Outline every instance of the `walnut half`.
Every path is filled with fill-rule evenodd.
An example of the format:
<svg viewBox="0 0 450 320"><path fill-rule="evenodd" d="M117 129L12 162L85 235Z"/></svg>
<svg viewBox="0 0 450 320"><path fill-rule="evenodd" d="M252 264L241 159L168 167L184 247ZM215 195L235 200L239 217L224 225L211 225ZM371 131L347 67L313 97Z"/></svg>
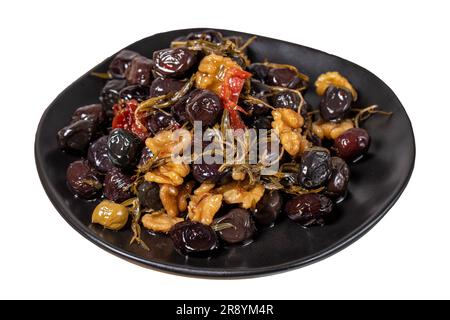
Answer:
<svg viewBox="0 0 450 320"><path fill-rule="evenodd" d="M272 127L277 135L279 136L281 144L284 148L291 156L295 156L302 153L306 148L310 146L309 141L305 137L301 135L301 128L304 124L304 120L302 116L295 111L291 109L287 108L278 108L272 111L272 115L274 119L272 123Z"/></svg>
<svg viewBox="0 0 450 320"><path fill-rule="evenodd" d="M351 92L353 98L353 102L357 100L357 92L348 80L338 72L334 71L335 72L329 72L321 74L317 79L315 83L316 89L317 94L321 96L323 95L329 86L334 86L340 88L346 89Z"/></svg>
<svg viewBox="0 0 450 320"><path fill-rule="evenodd" d="M223 196L220 194L215 194L211 192L214 187L214 184L208 183L202 183L194 192L189 203L188 208L188 215L191 220L194 221L200 222L207 225L211 224L215 215L221 207L222 203Z"/></svg>
<svg viewBox="0 0 450 320"><path fill-rule="evenodd" d="M172 227L179 222L183 221L183 218L171 217L163 211L160 211L144 215L141 220L144 227L150 230L157 232L161 232L165 233L169 232Z"/></svg>

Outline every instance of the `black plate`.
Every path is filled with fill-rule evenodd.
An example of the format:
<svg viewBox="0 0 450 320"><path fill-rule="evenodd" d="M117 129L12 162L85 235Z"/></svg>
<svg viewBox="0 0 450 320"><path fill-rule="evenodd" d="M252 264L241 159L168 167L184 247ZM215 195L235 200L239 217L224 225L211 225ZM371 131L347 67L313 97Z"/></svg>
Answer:
<svg viewBox="0 0 450 320"><path fill-rule="evenodd" d="M91 77L88 72L61 93L45 111L37 129L35 144L36 165L43 185L53 204L67 222L85 237L102 248L132 262L170 272L201 276L221 276L230 277L253 276L283 271L303 266L329 256L345 247L363 235L381 219L396 201L406 186L413 169L415 157L415 143L410 121L400 102L391 89L372 73L353 63L317 50L278 40L260 37L250 46L249 55L252 61L263 61L267 59L272 62L293 64L314 80L320 73L337 70L347 77L355 86L359 94L358 105L365 106L376 103L384 110L394 112L393 117L374 116L363 124L373 138L370 152L366 158L351 167L351 179L348 198L336 207L338 219L330 225L305 229L286 219L270 229L262 231L252 244L229 248L210 258L185 258L174 251L170 238L144 233L143 238L152 249L148 253L136 245L129 245L131 230L112 232L90 224L90 215L96 203L75 199L66 186L65 173L68 164L77 158L58 151L55 133L68 122L73 111L80 106L96 102L104 81ZM185 29L156 34L126 47L150 57L153 51L168 47L172 39L200 29ZM106 71L111 57L92 69L99 72ZM311 90L306 96L315 106L319 100ZM235 34L249 38L249 34L220 30L226 35Z"/></svg>

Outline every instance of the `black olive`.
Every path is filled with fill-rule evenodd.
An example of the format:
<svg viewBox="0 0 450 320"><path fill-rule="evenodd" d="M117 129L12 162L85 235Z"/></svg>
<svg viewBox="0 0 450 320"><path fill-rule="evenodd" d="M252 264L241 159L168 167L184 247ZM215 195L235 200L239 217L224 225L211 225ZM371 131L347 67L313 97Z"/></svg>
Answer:
<svg viewBox="0 0 450 320"><path fill-rule="evenodd" d="M272 128L271 124L273 120L274 119L270 116L264 115L260 115L252 117L251 117L245 122L247 123L249 127L256 129L262 129L269 130Z"/></svg>
<svg viewBox="0 0 450 320"><path fill-rule="evenodd" d="M183 97L176 102L171 108L171 113L175 119L178 123L183 124L189 121L186 110L186 105L189 101L190 99L190 95L188 94Z"/></svg>
<svg viewBox="0 0 450 320"><path fill-rule="evenodd" d="M133 84L144 85L149 85L153 77L152 76L153 61L143 56L136 56L131 62L126 72L126 77L128 84L133 85Z"/></svg>
<svg viewBox="0 0 450 320"><path fill-rule="evenodd" d="M234 208L225 215L216 220L214 224L221 224L228 223L234 226L217 231L221 239L230 244L242 243L247 240L251 239L256 231L256 228L251 216L250 212L244 209L240 208Z"/></svg>
<svg viewBox="0 0 450 320"><path fill-rule="evenodd" d="M266 78L266 83L270 85L275 86L284 87L292 89L298 89L304 85L303 81L300 79L294 71L286 68L273 68L268 71Z"/></svg>
<svg viewBox="0 0 450 320"><path fill-rule="evenodd" d="M108 136L102 136L89 146L87 157L90 164L97 170L102 173L106 173L108 171L113 168L113 164L110 159L108 155L107 146Z"/></svg>
<svg viewBox="0 0 450 320"><path fill-rule="evenodd" d="M250 95L258 98L269 94L273 91L272 90L269 86L266 85L262 82L252 78L250 81Z"/></svg>
<svg viewBox="0 0 450 320"><path fill-rule="evenodd" d="M330 217L332 213L333 205L332 201L327 197L323 195L315 193L310 193L296 196L288 201L285 206L285 211L289 218L300 224L304 226L319 225L323 225L326 219Z"/></svg>
<svg viewBox="0 0 450 320"><path fill-rule="evenodd" d="M317 188L323 186L328 180L331 174L331 162L330 153L327 148L317 147L313 147L302 154L300 165L300 169L298 179L301 186L308 189L313 188Z"/></svg>
<svg viewBox="0 0 450 320"><path fill-rule="evenodd" d="M146 208L156 210L160 210L164 207L161 202L159 194L160 188L157 183L145 181L138 186L137 191L137 196L141 205Z"/></svg>
<svg viewBox="0 0 450 320"><path fill-rule="evenodd" d="M137 164L139 160L141 153L142 145L142 141L136 136L132 133L123 129L117 128L110 132L108 139L107 145L108 151L108 155L112 162L117 166L123 168L131 168Z"/></svg>
<svg viewBox="0 0 450 320"><path fill-rule="evenodd" d="M223 109L222 104L218 96L214 92L207 90L202 90L198 89L191 93L191 97L186 105L186 110L187 116L190 122L194 125L194 121L201 121L203 127L212 126L217 123L221 116Z"/></svg>
<svg viewBox="0 0 450 320"><path fill-rule="evenodd" d="M365 154L366 154L370 146L371 139L368 133L365 129L359 128L353 128L346 131L337 138L335 139L333 147L339 157L343 158L346 162L356 161Z"/></svg>
<svg viewBox="0 0 450 320"><path fill-rule="evenodd" d="M120 96L120 92L126 85L126 80L112 79L114 80L109 80L105 85L102 90L99 98L102 103L103 106L107 113L111 110L114 105L114 104L118 103Z"/></svg>
<svg viewBox="0 0 450 320"><path fill-rule="evenodd" d="M164 49L153 53L154 69L155 73L159 76L168 77L179 78L183 77L193 68L197 61L195 52L192 51L186 48L176 48L172 49Z"/></svg>
<svg viewBox="0 0 450 320"><path fill-rule="evenodd" d="M139 55L138 53L128 50L123 50L117 54L113 59L110 65L109 66L109 72L113 77L118 78L125 78L125 74L132 60Z"/></svg>
<svg viewBox="0 0 450 320"><path fill-rule="evenodd" d="M93 122L94 122L97 127L102 125L105 119L105 113L102 105L100 104L90 104L92 105L88 105L81 107L77 108L73 113L71 122L74 123L80 120L89 120Z"/></svg>
<svg viewBox="0 0 450 320"><path fill-rule="evenodd" d="M121 100L122 99L128 101L133 99L139 102L141 102L148 99L149 97L150 88L149 86L137 85L132 85L126 87L121 90L119 95Z"/></svg>
<svg viewBox="0 0 450 320"><path fill-rule="evenodd" d="M224 172L220 172L219 169L222 165L220 164L213 163L213 164L202 163L200 164L192 164L192 173L195 180L201 183L205 182L206 181L214 183L218 182L221 178Z"/></svg>
<svg viewBox="0 0 450 320"><path fill-rule="evenodd" d="M217 31L208 29L203 31L197 32L193 32L187 35L186 40L199 40L199 39L219 44L223 42L223 37L221 33Z"/></svg>
<svg viewBox="0 0 450 320"><path fill-rule="evenodd" d="M252 64L247 67L247 71L249 71L253 75L252 77L263 82L265 81L267 76L270 69L269 67L262 64L261 64L255 63L257 64Z"/></svg>
<svg viewBox="0 0 450 320"><path fill-rule="evenodd" d="M344 160L338 157L331 157L331 169L332 171L331 176L325 190L325 194L330 197L335 198L339 197L344 195L347 189L348 181L349 183L350 170L348 166Z"/></svg>
<svg viewBox="0 0 450 320"><path fill-rule="evenodd" d="M321 100L319 105L320 113L323 119L327 121L334 120L341 120L347 115L351 108L351 103L353 98L351 92L345 89L332 86L329 86Z"/></svg>
<svg viewBox="0 0 450 320"><path fill-rule="evenodd" d="M264 226L268 226L275 222L278 217L280 213L282 208L283 200L280 192L276 190L266 190L261 200L257 203L255 208L253 211L253 217L257 224Z"/></svg>
<svg viewBox="0 0 450 320"><path fill-rule="evenodd" d="M298 95L293 92L288 91L284 91L276 94L271 98L271 105L276 108L289 108L294 110L298 110L298 106L299 106L301 101L299 95Z"/></svg>
<svg viewBox="0 0 450 320"><path fill-rule="evenodd" d="M242 107L247 113L245 116L250 118L254 116L263 115L268 114L271 110L270 108L265 105L265 104L248 100L239 100L238 105ZM259 98L257 98L264 102L268 104L267 98L263 96Z"/></svg>
<svg viewBox="0 0 450 320"><path fill-rule="evenodd" d="M145 146L142 150L140 159L138 165L138 167L140 167L144 165L153 157L153 153L146 147Z"/></svg>
<svg viewBox="0 0 450 320"><path fill-rule="evenodd" d="M159 111L157 111L148 117L148 119L147 126L151 133L155 134L162 130L169 129L173 129L179 127L179 125L176 121L172 115Z"/></svg>
<svg viewBox="0 0 450 320"><path fill-rule="evenodd" d="M112 201L120 203L132 197L131 187L134 179L130 176L124 173L118 168L112 168L106 175L104 181L104 188L103 193L106 198Z"/></svg>
<svg viewBox="0 0 450 320"><path fill-rule="evenodd" d="M96 129L96 126L94 122L90 120L79 120L63 128L58 131L57 136L58 144L61 149L77 153L84 153L86 150L91 140Z"/></svg>
<svg viewBox="0 0 450 320"><path fill-rule="evenodd" d="M218 239L216 234L212 228L199 222L189 221L183 221L173 226L169 233L169 235L176 249L183 254L201 254L208 253L218 248Z"/></svg>
<svg viewBox="0 0 450 320"><path fill-rule="evenodd" d="M66 174L66 180L71 191L75 194L83 198L88 199L92 199L99 195L102 188L102 184L98 174L89 164L87 160L78 160L71 163L68 168Z"/></svg>
<svg viewBox="0 0 450 320"><path fill-rule="evenodd" d="M176 92L180 90L186 83L186 81L169 78L165 78L157 77L152 83L150 87L150 92L149 97L154 97Z"/></svg>

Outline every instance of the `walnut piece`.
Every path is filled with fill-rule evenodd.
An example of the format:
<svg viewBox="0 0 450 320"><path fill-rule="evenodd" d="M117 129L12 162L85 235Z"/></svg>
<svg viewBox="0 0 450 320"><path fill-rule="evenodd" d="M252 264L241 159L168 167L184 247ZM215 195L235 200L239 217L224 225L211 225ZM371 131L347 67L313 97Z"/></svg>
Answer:
<svg viewBox="0 0 450 320"><path fill-rule="evenodd" d="M183 184L184 178L190 173L190 168L188 164L180 163L175 163L169 160L168 162L146 173L144 177L146 181L155 182L161 184L167 184L171 185L176 186Z"/></svg>
<svg viewBox="0 0 450 320"><path fill-rule="evenodd" d="M353 120L347 119L339 123L329 122L316 122L312 124L312 129L313 133L321 139L327 138L328 139L335 139L343 133L349 129L354 127Z"/></svg>
<svg viewBox="0 0 450 320"><path fill-rule="evenodd" d="M158 156L162 158L171 156L175 151L178 151L177 154L185 147L190 145L192 136L190 132L184 129L180 129L176 131L165 130L160 132L153 137L150 137L146 139L145 143L148 149L150 149L153 154Z"/></svg>
<svg viewBox="0 0 450 320"><path fill-rule="evenodd" d="M172 227L179 222L183 221L183 218L172 217L162 211L152 213L144 215L141 220L144 227L150 230L157 232L161 232L165 233L169 232Z"/></svg>
<svg viewBox="0 0 450 320"><path fill-rule="evenodd" d="M177 217L179 212L178 207L177 201L178 195L178 188L172 185L166 184L161 184L159 194L161 202L165 210L170 217Z"/></svg>
<svg viewBox="0 0 450 320"><path fill-rule="evenodd" d="M202 89L208 89L220 95L223 80L228 69L233 68L237 68L241 69L241 67L229 57L225 57L214 54L209 54L201 60L196 75L196 87Z"/></svg>
<svg viewBox="0 0 450 320"><path fill-rule="evenodd" d="M255 207L257 202L261 199L264 193L265 187L261 184L257 184L251 187L246 186L242 186L239 182L232 182L232 183L219 187L215 191L223 194L223 199L226 203L231 204L240 204L242 208L247 209Z"/></svg>
<svg viewBox="0 0 450 320"><path fill-rule="evenodd" d="M334 71L335 72L329 72L321 74L317 79L315 83L316 89L317 94L321 96L325 94L325 92L330 85L340 88L346 89L351 92L354 101L358 100L357 99L357 92L348 80L344 77L338 72Z"/></svg>
<svg viewBox="0 0 450 320"><path fill-rule="evenodd" d="M304 120L302 116L295 111L291 109L287 108L278 108L272 111L272 115L274 119L272 123L272 127L277 135L279 136L281 144L284 148L291 156L295 156L299 154L303 153L304 150L310 146L309 142L305 137L301 135L301 128L304 124Z"/></svg>
<svg viewBox="0 0 450 320"><path fill-rule="evenodd" d="M210 225L212 222L215 215L221 207L222 203L223 196L220 194L215 194L210 192L214 188L214 184L208 183L203 183L194 191L194 195L191 196L191 200L188 206L188 215L190 220L200 222L206 225Z"/></svg>

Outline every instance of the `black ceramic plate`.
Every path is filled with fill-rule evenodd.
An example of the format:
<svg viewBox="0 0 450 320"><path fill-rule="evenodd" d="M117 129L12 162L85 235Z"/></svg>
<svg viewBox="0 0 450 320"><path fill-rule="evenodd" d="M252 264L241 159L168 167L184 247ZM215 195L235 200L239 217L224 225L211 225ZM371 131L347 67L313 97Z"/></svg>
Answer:
<svg viewBox="0 0 450 320"><path fill-rule="evenodd" d="M210 258L187 258L178 254L167 237L144 233L143 238L151 249L150 253L135 245L129 245L131 230L112 232L90 224L91 212L95 206L95 202L87 202L74 198L66 186L65 174L68 164L77 158L58 151L55 135L60 128L67 124L73 111L80 106L97 102L99 93L104 83L86 73L60 94L46 110L38 126L35 143L35 155L38 172L44 187L53 204L67 222L85 237L102 248L132 262L170 272L201 276L219 276L230 277L253 276L283 271L303 266L324 258L342 249L363 235L381 219L402 193L412 172L415 158L415 148L413 132L408 116L393 91L375 75L361 67L338 57L313 49L282 41L259 36L250 47L249 56L252 61L263 61L267 59L272 62L293 64L313 80L321 73L336 70L348 77L359 93L358 105L365 106L376 103L384 110L393 112L393 117L373 116L363 124L372 136L372 144L368 156L358 163L351 166L351 179L348 198L336 207L338 219L328 226L305 229L286 219L272 228L260 233L254 242L246 246L231 247ZM151 57L153 51L168 47L172 39L200 29L190 29L161 33L136 42L127 48ZM92 69L99 72L106 71L111 57ZM317 105L318 99L311 90L305 95L312 104ZM235 34L249 38L249 34L220 30L226 35ZM47 232L51 232L52 226L48 226Z"/></svg>

